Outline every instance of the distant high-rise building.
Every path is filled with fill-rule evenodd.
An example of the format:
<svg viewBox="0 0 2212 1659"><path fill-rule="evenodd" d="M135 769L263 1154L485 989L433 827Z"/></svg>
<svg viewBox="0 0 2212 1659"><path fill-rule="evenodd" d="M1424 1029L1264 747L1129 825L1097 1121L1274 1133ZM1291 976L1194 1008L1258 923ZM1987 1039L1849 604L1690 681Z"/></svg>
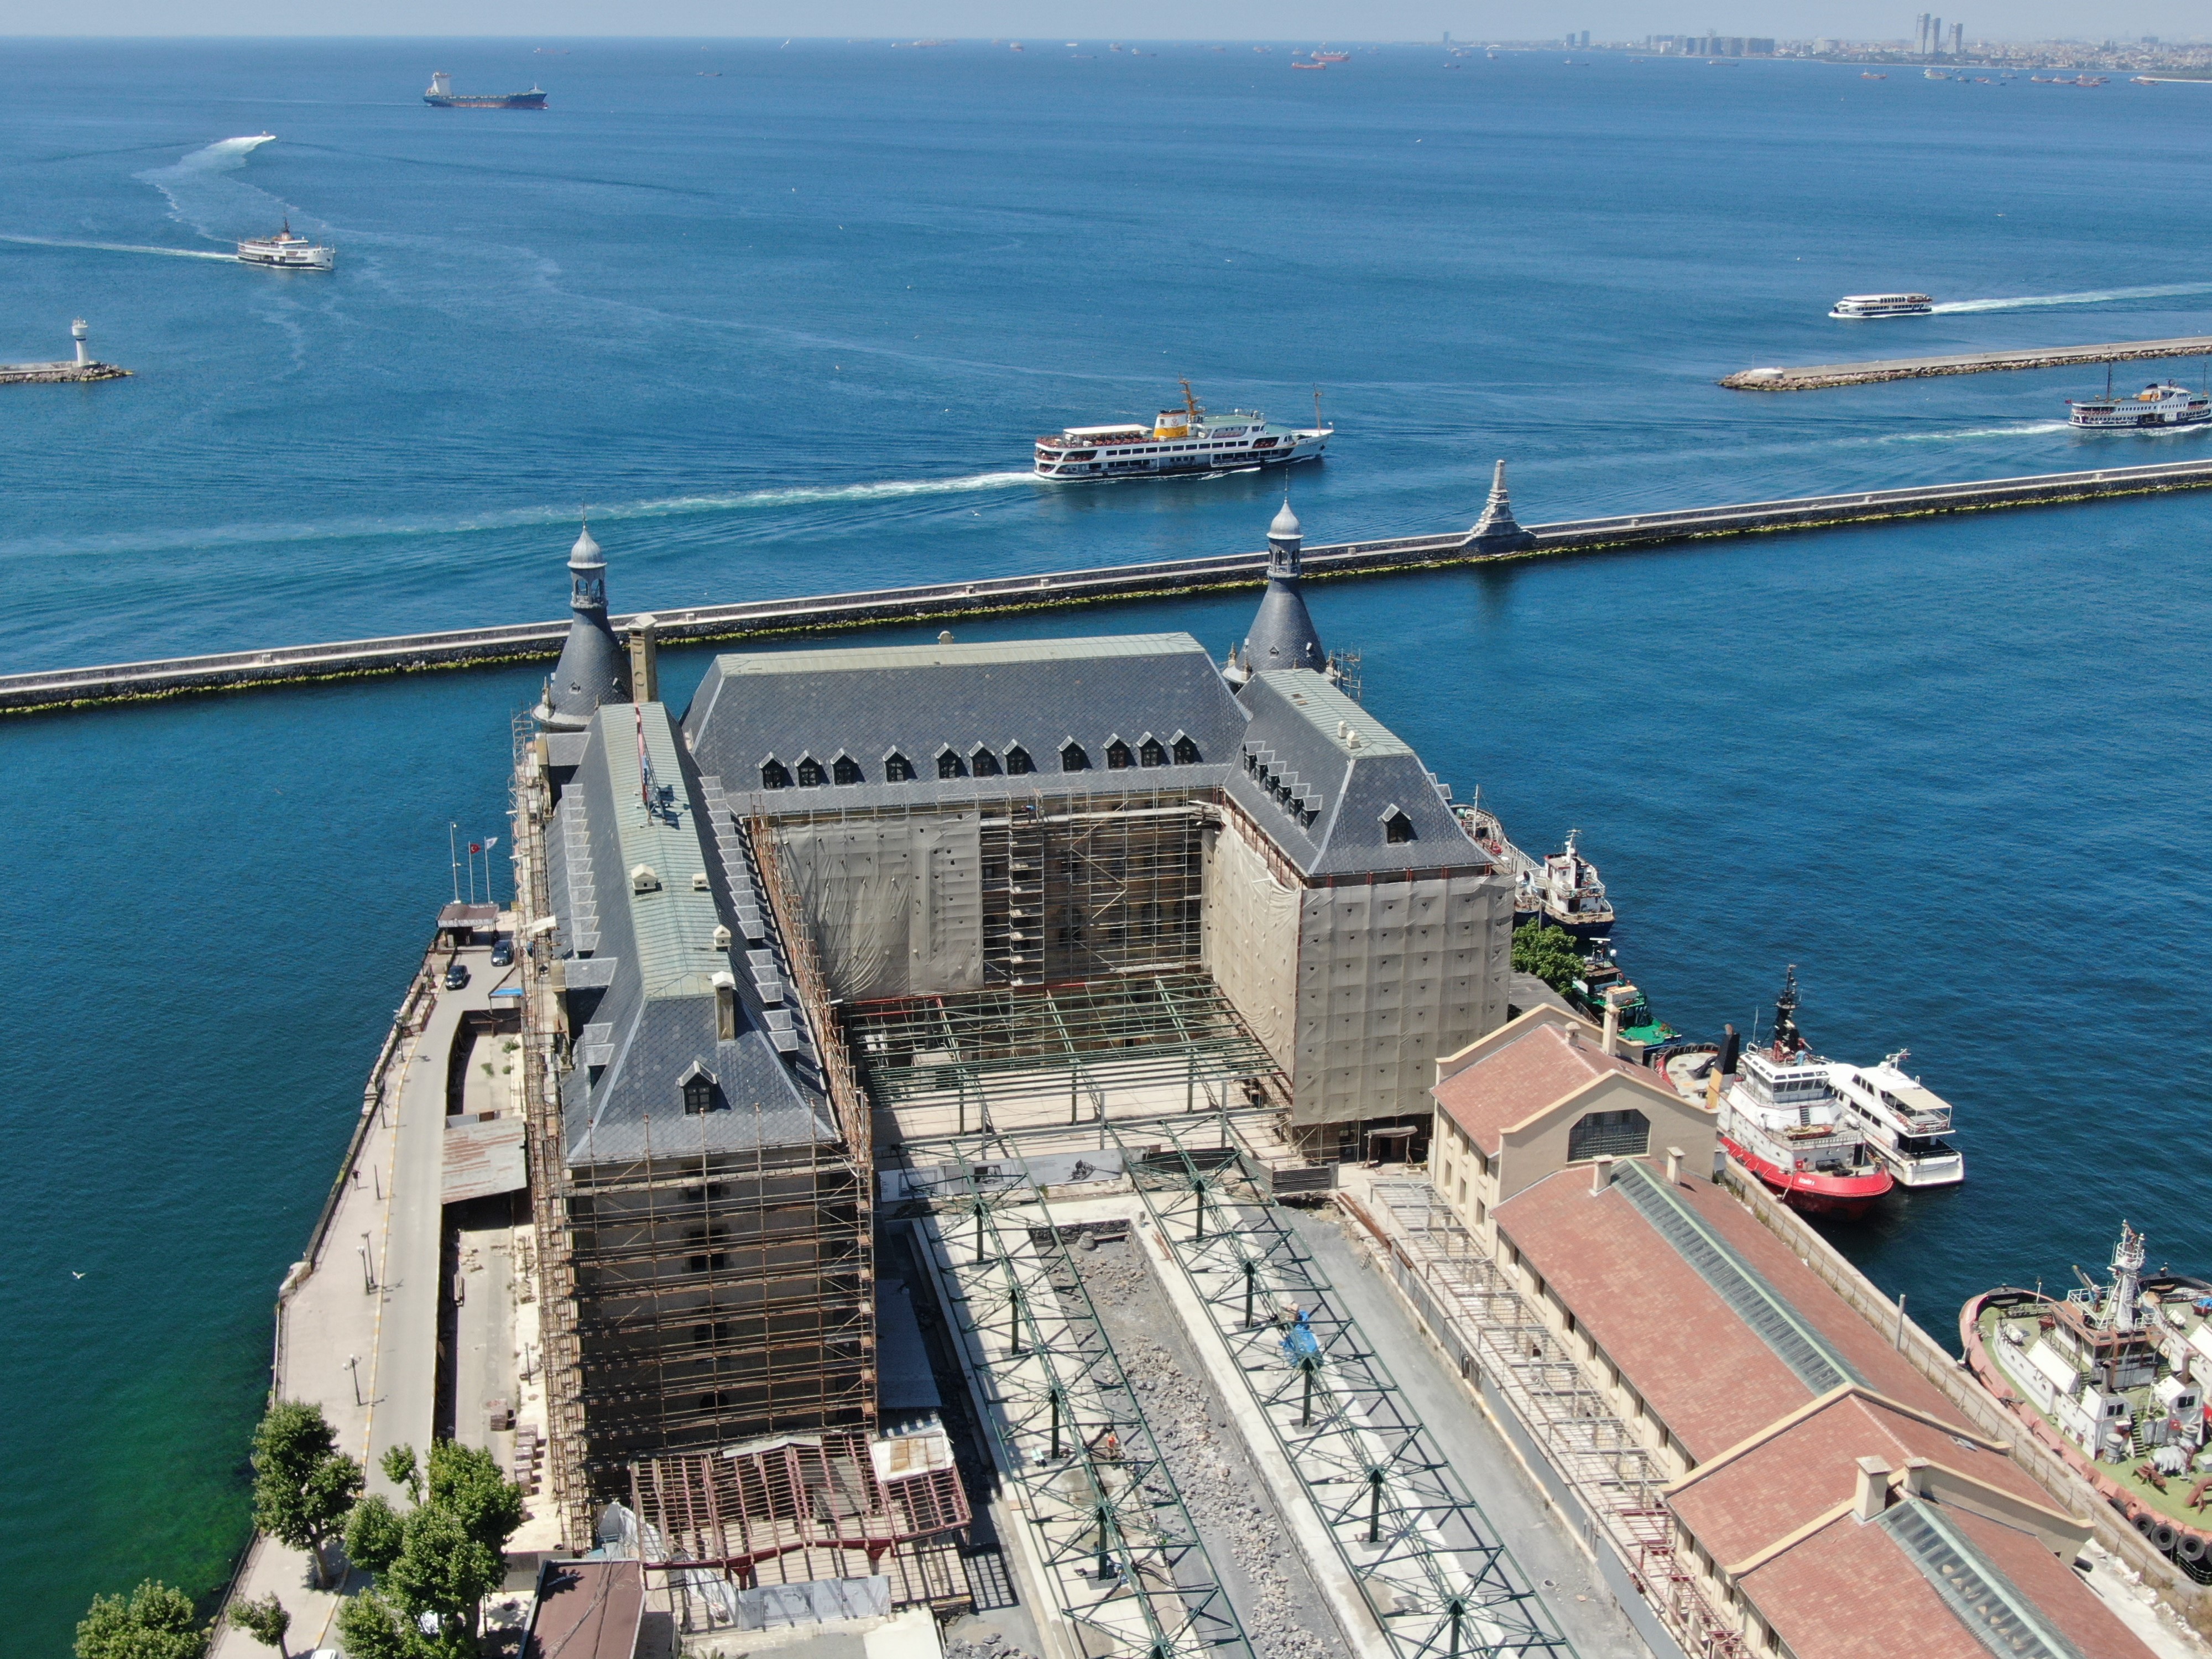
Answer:
<svg viewBox="0 0 2212 1659"><path fill-rule="evenodd" d="M1954 57L1963 56L1963 23L1954 23L1952 33L1951 55Z"/></svg>

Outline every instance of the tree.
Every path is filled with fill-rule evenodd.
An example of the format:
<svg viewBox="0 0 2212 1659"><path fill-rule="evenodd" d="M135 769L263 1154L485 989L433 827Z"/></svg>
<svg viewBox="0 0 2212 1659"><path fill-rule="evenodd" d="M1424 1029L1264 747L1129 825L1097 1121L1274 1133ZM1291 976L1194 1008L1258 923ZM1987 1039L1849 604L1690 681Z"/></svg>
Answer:
<svg viewBox="0 0 2212 1659"><path fill-rule="evenodd" d="M285 1544L310 1552L317 1584L325 1582L325 1544L338 1532L365 1480L360 1463L336 1450L336 1436L319 1405L280 1401L271 1406L256 1431L252 1461L255 1474L255 1524Z"/></svg>
<svg viewBox="0 0 2212 1659"><path fill-rule="evenodd" d="M345 1652L350 1659L427 1659L428 1649L418 1626L378 1590L369 1589L346 1600L338 1611L337 1624Z"/></svg>
<svg viewBox="0 0 2212 1659"><path fill-rule="evenodd" d="M1566 931L1540 920L1534 924L1516 929L1511 939L1511 966L1514 970L1534 975L1556 992L1564 992L1583 974L1586 966L1580 941Z"/></svg>
<svg viewBox="0 0 2212 1659"><path fill-rule="evenodd" d="M286 1640L291 1618L273 1591L258 1600L240 1600L228 1609L229 1621L264 1644L277 1649L281 1659L289 1659Z"/></svg>
<svg viewBox="0 0 2212 1659"><path fill-rule="evenodd" d="M501 1551L523 1520L523 1495L520 1486L501 1477L495 1458L487 1450L448 1441L434 1443L428 1461L428 1481L430 1503L450 1510L461 1521L473 1540L495 1553Z"/></svg>
<svg viewBox="0 0 2212 1659"><path fill-rule="evenodd" d="M348 1517L344 1535L345 1553L351 1565L372 1573L382 1574L398 1556L404 1546L404 1519L381 1494L372 1494L359 1500Z"/></svg>
<svg viewBox="0 0 2212 1659"><path fill-rule="evenodd" d="M74 1650L78 1659L201 1659L208 1643L208 1633L197 1627L191 1599L183 1592L155 1580L143 1581L127 1601L119 1595L95 1595L85 1618L77 1626Z"/></svg>
<svg viewBox="0 0 2212 1659"><path fill-rule="evenodd" d="M420 1507L406 1519L403 1551L379 1578L379 1583L407 1613L434 1613L446 1632L456 1636L473 1634L481 1599L499 1587L506 1572L502 1553L474 1538L459 1516L433 1501Z"/></svg>
<svg viewBox="0 0 2212 1659"><path fill-rule="evenodd" d="M407 1492L411 1501L419 1504L422 1499L422 1480L415 1451L410 1443L389 1447L380 1461L380 1467L387 1480Z"/></svg>

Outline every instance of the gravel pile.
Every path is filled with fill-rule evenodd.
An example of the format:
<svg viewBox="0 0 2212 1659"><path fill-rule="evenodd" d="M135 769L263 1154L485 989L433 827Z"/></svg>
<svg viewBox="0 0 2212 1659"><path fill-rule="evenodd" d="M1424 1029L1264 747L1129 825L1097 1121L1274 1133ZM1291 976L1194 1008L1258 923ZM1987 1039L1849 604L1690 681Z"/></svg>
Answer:
<svg viewBox="0 0 2212 1659"><path fill-rule="evenodd" d="M1077 1253L1075 1259L1178 1491L1222 1574L1258 1659L1321 1659L1342 1653L1343 1642L1208 1376L1200 1369L1137 1239Z"/></svg>
<svg viewBox="0 0 2212 1659"><path fill-rule="evenodd" d="M995 1632L978 1642L957 1638L948 1640L944 1646L945 1659L1034 1659L1026 1650L1001 1634Z"/></svg>

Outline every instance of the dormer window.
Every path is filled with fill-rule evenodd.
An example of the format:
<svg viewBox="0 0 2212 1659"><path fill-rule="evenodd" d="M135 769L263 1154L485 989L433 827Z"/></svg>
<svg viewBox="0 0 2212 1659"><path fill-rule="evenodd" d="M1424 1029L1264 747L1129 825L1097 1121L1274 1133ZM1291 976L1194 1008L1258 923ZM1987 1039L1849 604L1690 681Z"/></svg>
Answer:
<svg viewBox="0 0 2212 1659"><path fill-rule="evenodd" d="M678 1080L684 1110L687 1115L704 1114L716 1109L717 1079L714 1073L695 1060L686 1070Z"/></svg>
<svg viewBox="0 0 2212 1659"><path fill-rule="evenodd" d="M1393 806L1382 817L1386 843L1399 844L1412 842L1417 838L1413 821L1400 809Z"/></svg>
<svg viewBox="0 0 2212 1659"><path fill-rule="evenodd" d="M894 750L885 756L884 761L885 781L894 783L913 781L915 775L913 765L902 753Z"/></svg>
<svg viewBox="0 0 2212 1659"><path fill-rule="evenodd" d="M1024 748L1018 744L1008 746L1005 757L1005 769L1008 775L1032 775L1035 769L1033 760Z"/></svg>
<svg viewBox="0 0 2212 1659"><path fill-rule="evenodd" d="M1060 759L1063 772L1073 773L1088 769L1090 764L1086 752L1079 744L1071 738L1064 742L1060 750Z"/></svg>
<svg viewBox="0 0 2212 1659"><path fill-rule="evenodd" d="M1256 775L1260 769L1260 758L1257 751L1248 749L1243 753L1243 762L1248 773Z"/></svg>
<svg viewBox="0 0 2212 1659"><path fill-rule="evenodd" d="M1109 741L1105 752L1108 769L1128 769L1134 765L1134 755L1129 745L1116 736Z"/></svg>
<svg viewBox="0 0 2212 1659"><path fill-rule="evenodd" d="M957 752L947 747L939 750L937 756L937 775L941 780L957 779L965 775L967 769Z"/></svg>
<svg viewBox="0 0 2212 1659"><path fill-rule="evenodd" d="M1138 752L1140 764L1146 768L1162 767L1168 763L1168 750L1156 738L1147 735L1141 742Z"/></svg>
<svg viewBox="0 0 2212 1659"><path fill-rule="evenodd" d="M1200 753L1194 741L1187 735L1179 733L1173 741L1172 754L1176 765L1194 765L1201 763Z"/></svg>
<svg viewBox="0 0 2212 1659"><path fill-rule="evenodd" d="M861 767L849 755L842 753L833 760L832 773L834 782L840 786L858 785L865 781Z"/></svg>
<svg viewBox="0 0 2212 1659"><path fill-rule="evenodd" d="M990 749L979 745L969 755L969 766L973 775L981 777L1000 775L1002 769L999 758ZM1010 750L1008 756L1009 769L1027 770L1026 756L1023 757L1024 765L1017 769L1012 769L1013 757L1018 750Z"/></svg>
<svg viewBox="0 0 2212 1659"><path fill-rule="evenodd" d="M775 790L791 787L793 781L789 769L775 758L771 757L763 763L760 770L761 785L763 789Z"/></svg>
<svg viewBox="0 0 2212 1659"><path fill-rule="evenodd" d="M819 762L810 756L802 756L798 763L796 772L798 786L801 787L820 787L828 781L825 769Z"/></svg>

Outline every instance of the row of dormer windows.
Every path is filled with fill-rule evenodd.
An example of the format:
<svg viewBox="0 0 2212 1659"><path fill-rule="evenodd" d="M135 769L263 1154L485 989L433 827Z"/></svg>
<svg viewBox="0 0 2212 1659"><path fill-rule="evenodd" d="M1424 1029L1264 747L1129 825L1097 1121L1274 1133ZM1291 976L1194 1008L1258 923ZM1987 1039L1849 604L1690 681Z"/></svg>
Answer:
<svg viewBox="0 0 2212 1659"><path fill-rule="evenodd" d="M826 764L809 753L788 765L771 754L760 765L761 787L765 789L858 785L870 781L865 767L848 753L841 751ZM1030 775L1037 770L1034 758L1022 744L1013 744L1001 752L979 744L964 755L946 744L934 757L939 780ZM1117 736L1109 739L1103 752L1106 769L1201 764L1203 756L1194 739L1180 732L1166 743L1148 733L1133 745ZM884 757L882 781L890 784L915 781L918 775L914 762L896 748ZM1073 773L1093 769L1090 752L1072 738L1057 751L1061 772Z"/></svg>

